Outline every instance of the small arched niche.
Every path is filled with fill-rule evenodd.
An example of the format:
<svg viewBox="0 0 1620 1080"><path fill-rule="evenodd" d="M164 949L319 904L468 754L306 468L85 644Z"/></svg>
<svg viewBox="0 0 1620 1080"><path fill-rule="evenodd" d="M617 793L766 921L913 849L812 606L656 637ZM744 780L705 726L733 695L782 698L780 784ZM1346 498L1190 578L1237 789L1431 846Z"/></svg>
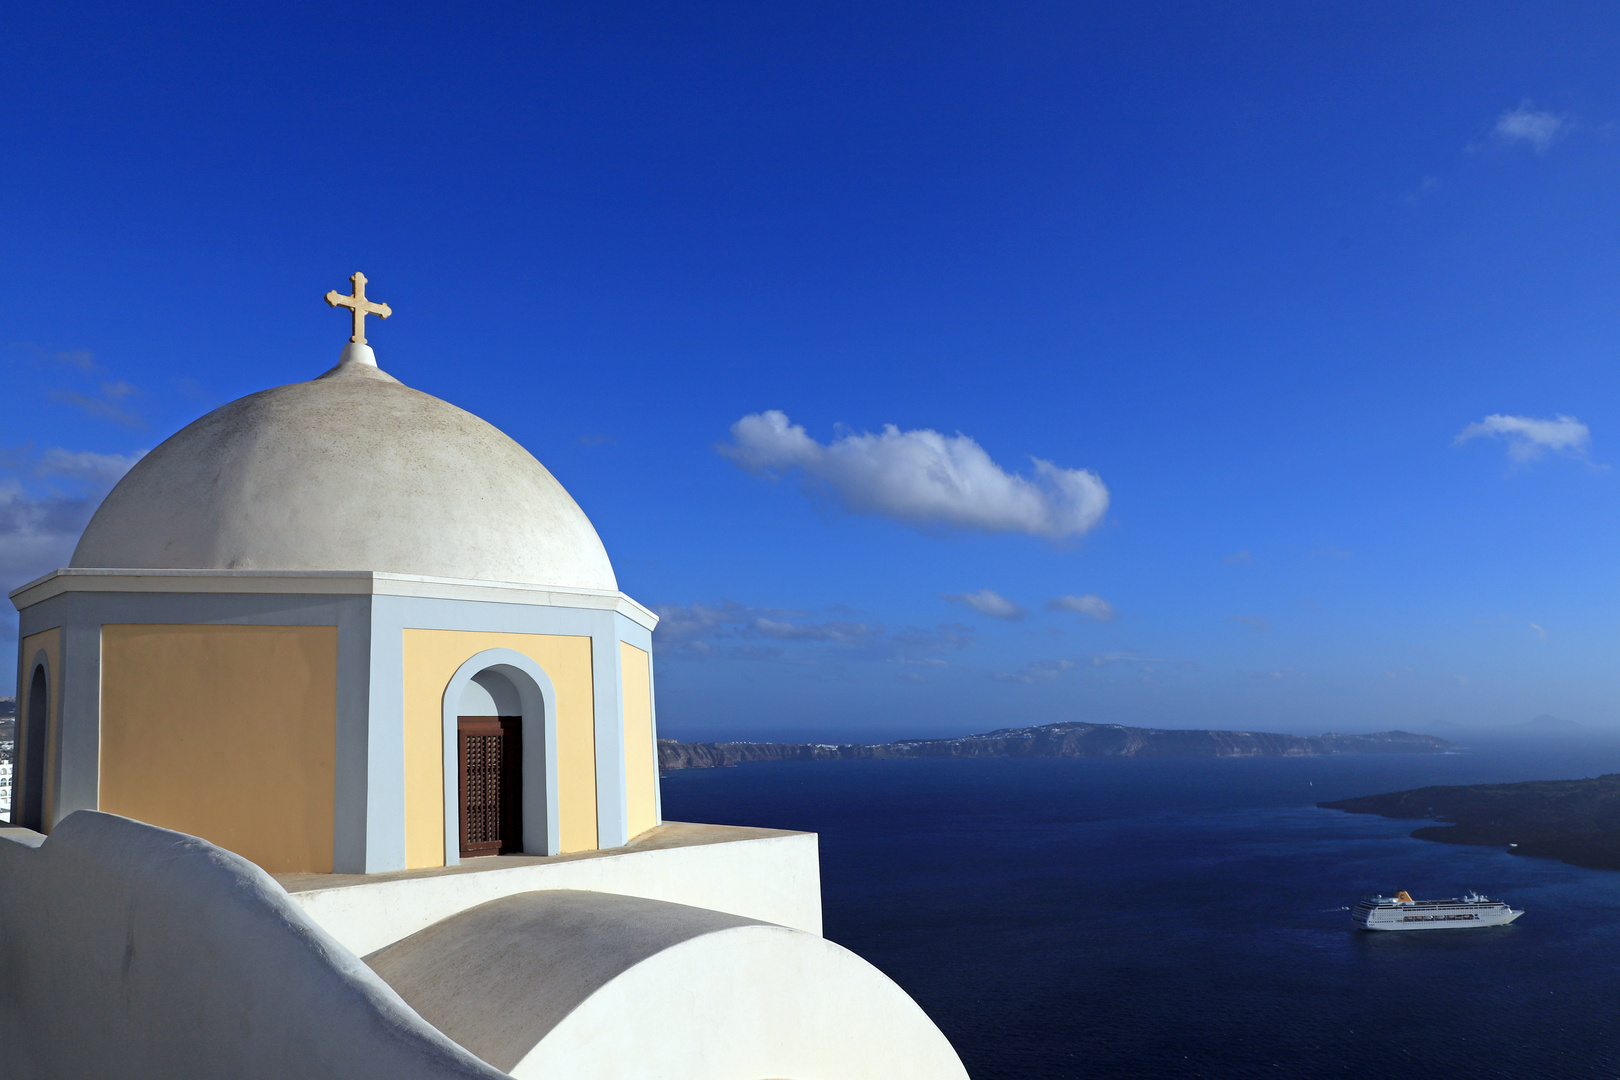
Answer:
<svg viewBox="0 0 1620 1080"><path fill-rule="evenodd" d="M29 681L26 707L19 739L14 740L14 745L22 751L21 760L14 762L14 797L13 822L25 828L44 832L44 783L46 768L46 746L49 736L49 681L44 663L36 663Z"/></svg>

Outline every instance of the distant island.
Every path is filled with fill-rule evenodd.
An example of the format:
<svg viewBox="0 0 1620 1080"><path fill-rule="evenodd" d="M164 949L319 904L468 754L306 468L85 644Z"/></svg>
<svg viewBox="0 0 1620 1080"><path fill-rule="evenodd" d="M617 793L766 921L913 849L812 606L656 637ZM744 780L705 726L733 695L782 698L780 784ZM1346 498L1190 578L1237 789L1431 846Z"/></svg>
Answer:
<svg viewBox="0 0 1620 1080"><path fill-rule="evenodd" d="M1546 731L1574 731L1582 729L1582 725L1575 721L1564 719L1548 714L1542 714L1533 718L1519 723L1513 726L1522 729L1532 729Z"/></svg>
<svg viewBox="0 0 1620 1080"><path fill-rule="evenodd" d="M1598 869L1620 869L1620 773L1585 779L1463 786L1440 786L1320 803L1324 808L1396 818L1429 819L1448 824L1421 827L1410 834L1416 838L1448 843L1508 847L1513 854L1554 858L1573 865Z"/></svg>
<svg viewBox="0 0 1620 1080"><path fill-rule="evenodd" d="M1218 758L1302 756L1368 752L1435 753L1455 749L1457 745L1435 737L1398 731L1359 735L1328 733L1317 737L1258 732L1140 728L1109 724L1069 722L1009 729L948 739L912 740L874 744L802 744L742 742L683 742L659 739L659 759L662 770L732 766L743 762L918 758L1047 757L1054 758L1135 757Z"/></svg>

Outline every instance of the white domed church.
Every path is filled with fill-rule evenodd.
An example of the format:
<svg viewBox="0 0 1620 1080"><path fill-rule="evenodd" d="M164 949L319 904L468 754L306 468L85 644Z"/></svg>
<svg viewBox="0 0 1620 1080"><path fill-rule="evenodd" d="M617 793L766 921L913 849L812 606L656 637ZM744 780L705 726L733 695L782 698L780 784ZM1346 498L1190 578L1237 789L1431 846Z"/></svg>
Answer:
<svg viewBox="0 0 1620 1080"><path fill-rule="evenodd" d="M22 820L47 828L76 809L101 809L204 837L273 871L370 873L456 864L463 854L518 850L541 855L619 846L659 822L649 637L657 617L618 590L612 566L590 521L554 477L514 440L470 413L402 384L378 368L371 346L355 340L325 375L233 401L192 423L145 456L111 492L85 529L69 566L13 594L21 615L22 715L50 714L45 732L24 723Z"/></svg>
<svg viewBox="0 0 1620 1080"><path fill-rule="evenodd" d="M389 315L354 274L352 295L326 298L353 311L354 332L337 365L310 381L264 390L218 408L164 441L118 482L85 529L69 565L10 593L19 613L19 748L12 824L0 838L0 1072L6 1075L455 1076L879 1077L965 1076L947 1041L908 997L868 964L823 939L814 835L661 821L651 644L656 615L619 590L607 551L581 507L533 455L487 422L385 374L364 337L366 315Z"/></svg>

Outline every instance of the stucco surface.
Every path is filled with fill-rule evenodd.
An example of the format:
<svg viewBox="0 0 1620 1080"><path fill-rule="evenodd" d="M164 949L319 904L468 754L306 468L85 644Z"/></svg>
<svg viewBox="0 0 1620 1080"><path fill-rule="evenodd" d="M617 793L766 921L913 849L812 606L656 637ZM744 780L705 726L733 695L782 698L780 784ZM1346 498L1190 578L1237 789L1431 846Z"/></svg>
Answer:
<svg viewBox="0 0 1620 1080"><path fill-rule="evenodd" d="M617 893L706 908L820 934L822 926L817 837L813 834L737 827L670 823L648 831L626 848L551 857L506 856L471 859L456 867L381 875L283 875L279 879L309 916L357 955L370 954L455 914L496 899L530 891L567 889Z"/></svg>
<svg viewBox="0 0 1620 1080"><path fill-rule="evenodd" d="M95 811L80 811L64 819L43 844L12 829L0 834L0 1075L9 1080L115 1077L125 1080L286 1080L419 1080L502 1076L427 1024L366 966L307 918L268 875L246 860L196 838Z"/></svg>
<svg viewBox="0 0 1620 1080"><path fill-rule="evenodd" d="M101 731L99 809L205 838L245 857L271 872L329 871L333 868L338 631L328 626L114 625L102 626Z"/></svg>
<svg viewBox="0 0 1620 1080"><path fill-rule="evenodd" d="M700 934L753 924L748 920L710 910L609 893L555 890L516 894L461 912L365 958L367 963L427 1021L490 1064L509 1071L550 1031L593 992L647 957Z"/></svg>
<svg viewBox="0 0 1620 1080"><path fill-rule="evenodd" d="M894 1080L966 1077L954 1052L926 1015L896 985L858 957L816 936L699 908L640 898L592 892L550 891L514 895L460 913L367 958L367 962L429 1022L489 1063L518 1076L612 1077L653 1074L668 1080L725 1080L766 1077Z"/></svg>
<svg viewBox="0 0 1620 1080"><path fill-rule="evenodd" d="M87 526L72 557L71 567L177 569L356 570L608 590L618 588L611 565L591 522L560 483L518 443L475 415L408 387L368 365L346 362L316 380L266 390L225 405L190 424L143 458L113 489Z"/></svg>
<svg viewBox="0 0 1620 1080"><path fill-rule="evenodd" d="M943 1033L902 989L857 955L823 939L781 927L755 925L702 934L643 959L584 1000L509 1072L521 1080L566 1076L571 1080L607 1080L652 1074L667 1080L967 1080L967 1073Z"/></svg>

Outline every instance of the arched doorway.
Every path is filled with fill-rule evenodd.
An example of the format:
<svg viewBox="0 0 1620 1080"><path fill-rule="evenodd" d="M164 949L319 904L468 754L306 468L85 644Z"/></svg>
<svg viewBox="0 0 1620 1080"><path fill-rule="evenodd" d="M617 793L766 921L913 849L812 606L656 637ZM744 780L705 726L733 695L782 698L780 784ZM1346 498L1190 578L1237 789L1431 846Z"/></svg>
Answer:
<svg viewBox="0 0 1620 1080"><path fill-rule="evenodd" d="M15 824L38 831L44 831L44 783L49 722L49 682L44 664L35 664L29 684L28 696L19 745L23 758L14 766L14 796L21 800L14 808L12 819Z"/></svg>
<svg viewBox="0 0 1620 1080"><path fill-rule="evenodd" d="M518 738L511 744L501 740L503 771L517 780L516 800L508 803L508 814L515 813L513 838L500 837L502 848L513 843L525 854L553 855L561 852L555 692L551 680L534 659L513 649L497 648L480 651L463 662L447 684L443 697L443 757L444 865L455 865L461 861L464 820L462 786L467 773L463 763L461 718L518 716ZM515 753L507 764L508 745Z"/></svg>
<svg viewBox="0 0 1620 1080"><path fill-rule="evenodd" d="M522 742L523 706L520 694L509 678L496 670L483 670L473 675L461 692L456 721L456 740L459 818L459 853L463 858L523 851L523 761Z"/></svg>

